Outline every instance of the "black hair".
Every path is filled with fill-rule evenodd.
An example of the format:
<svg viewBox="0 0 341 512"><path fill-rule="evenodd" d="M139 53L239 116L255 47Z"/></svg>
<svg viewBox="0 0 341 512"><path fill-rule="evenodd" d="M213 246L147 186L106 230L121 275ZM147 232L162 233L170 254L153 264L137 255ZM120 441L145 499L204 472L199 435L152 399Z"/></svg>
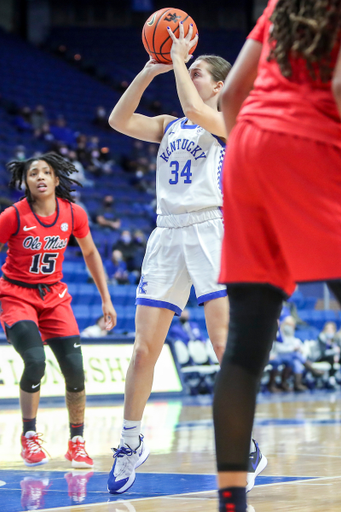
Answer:
<svg viewBox="0 0 341 512"><path fill-rule="evenodd" d="M278 62L282 75L289 78L292 74L292 70L289 55L305 59L310 76L315 80L319 77L324 82L328 82L331 78L333 71L330 66L331 54L341 29L341 0L278 0L270 19L273 25L269 40L271 49L268 60L274 59Z"/></svg>
<svg viewBox="0 0 341 512"><path fill-rule="evenodd" d="M53 169L55 176L59 178L59 185L55 188L55 193L57 197L73 202L75 202L71 194L75 189L70 188L74 185L82 186L78 181L69 177L73 172L78 172L72 163L65 159L61 156L53 152L49 152L39 156L30 158L26 160L20 161L14 160L6 164L6 166L12 176L9 185L13 187L18 187L20 191L24 182L26 186L25 191L25 196L31 204L33 201L26 180L27 172L33 162L36 161L43 160Z"/></svg>

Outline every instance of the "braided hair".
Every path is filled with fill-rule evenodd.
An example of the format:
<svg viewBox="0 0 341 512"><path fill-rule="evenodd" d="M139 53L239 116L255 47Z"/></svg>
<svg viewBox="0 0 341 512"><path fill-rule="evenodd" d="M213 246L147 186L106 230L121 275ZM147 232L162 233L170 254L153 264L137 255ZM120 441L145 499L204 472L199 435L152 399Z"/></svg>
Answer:
<svg viewBox="0 0 341 512"><path fill-rule="evenodd" d="M331 79L332 71L330 64L332 52L341 28L341 0L278 0L270 19L273 24L273 28L269 40L271 48L268 60L274 59L278 62L282 75L289 78L292 74L292 69L289 58L290 55L305 59L310 76L314 80L320 78L322 82L327 82Z"/></svg>
<svg viewBox="0 0 341 512"><path fill-rule="evenodd" d="M61 156L53 152L49 152L40 156L21 161L12 161L5 165L12 176L9 185L13 187L18 187L21 191L23 182L26 185L25 190L25 196L31 204L33 200L26 182L26 178L27 172L34 161L43 160L54 170L55 176L59 178L59 185L55 188L55 193L57 197L73 202L75 201L70 193L74 190L70 187L74 185L82 186L79 182L69 177L73 172L78 172L72 163L66 160Z"/></svg>

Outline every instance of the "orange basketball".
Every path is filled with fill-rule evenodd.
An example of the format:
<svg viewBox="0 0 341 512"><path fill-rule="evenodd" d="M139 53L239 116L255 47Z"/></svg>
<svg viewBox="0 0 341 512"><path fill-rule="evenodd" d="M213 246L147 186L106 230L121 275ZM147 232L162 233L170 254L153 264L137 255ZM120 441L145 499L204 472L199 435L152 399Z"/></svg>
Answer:
<svg viewBox="0 0 341 512"><path fill-rule="evenodd" d="M163 8L152 14L147 20L144 25L142 33L142 38L143 44L148 54L152 56L152 58L159 62L168 64L172 63L170 52L172 44L172 40L169 35L167 29L168 25L171 29L177 38L179 34L179 23L182 22L184 27L184 35L187 35L190 25L193 24L193 39L197 33L197 28L193 19L185 12L176 8ZM196 45L190 50L191 54L195 49Z"/></svg>

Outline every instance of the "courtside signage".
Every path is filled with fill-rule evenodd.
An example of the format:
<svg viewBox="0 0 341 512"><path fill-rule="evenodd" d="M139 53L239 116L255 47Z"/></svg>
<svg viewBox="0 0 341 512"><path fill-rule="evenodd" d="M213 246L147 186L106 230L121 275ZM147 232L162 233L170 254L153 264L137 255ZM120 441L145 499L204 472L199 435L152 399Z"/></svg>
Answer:
<svg viewBox="0 0 341 512"><path fill-rule="evenodd" d="M82 349L86 382L86 395L111 395L124 393L125 378L132 352L132 344L118 344L82 344ZM0 346L0 398L17 398L20 379L23 371L23 362L12 346ZM156 363L152 393L169 393L182 392L183 389L169 345L165 344L163 348L159 359ZM46 369L41 388L41 396L65 396L65 383L57 362L49 347L45 345L46 361Z"/></svg>

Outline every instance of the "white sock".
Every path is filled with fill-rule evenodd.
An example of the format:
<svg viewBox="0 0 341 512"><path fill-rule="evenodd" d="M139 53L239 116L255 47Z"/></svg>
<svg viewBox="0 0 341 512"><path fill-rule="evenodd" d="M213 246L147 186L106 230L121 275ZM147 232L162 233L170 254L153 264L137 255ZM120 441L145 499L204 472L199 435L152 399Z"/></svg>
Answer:
<svg viewBox="0 0 341 512"><path fill-rule="evenodd" d="M256 451L256 447L254 442L253 439L251 439L250 444L250 450L249 452L250 454L255 452Z"/></svg>
<svg viewBox="0 0 341 512"><path fill-rule="evenodd" d="M141 429L141 421L133 421L123 419L123 425L121 435L121 444L127 444L134 450L139 446L140 442L139 436Z"/></svg>

